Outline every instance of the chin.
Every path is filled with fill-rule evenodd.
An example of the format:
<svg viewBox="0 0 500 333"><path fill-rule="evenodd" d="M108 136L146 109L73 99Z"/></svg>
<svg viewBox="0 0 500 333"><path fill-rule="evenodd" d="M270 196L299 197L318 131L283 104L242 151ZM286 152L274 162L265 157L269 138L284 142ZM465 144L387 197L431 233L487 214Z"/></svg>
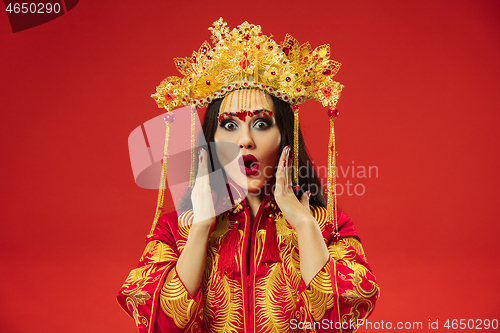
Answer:
<svg viewBox="0 0 500 333"><path fill-rule="evenodd" d="M226 170L227 175L242 189L250 193L254 194L258 194L267 183L270 179L264 178L265 179L259 178L254 178L250 176L243 175L238 171L233 174L233 172L227 172L229 170Z"/></svg>

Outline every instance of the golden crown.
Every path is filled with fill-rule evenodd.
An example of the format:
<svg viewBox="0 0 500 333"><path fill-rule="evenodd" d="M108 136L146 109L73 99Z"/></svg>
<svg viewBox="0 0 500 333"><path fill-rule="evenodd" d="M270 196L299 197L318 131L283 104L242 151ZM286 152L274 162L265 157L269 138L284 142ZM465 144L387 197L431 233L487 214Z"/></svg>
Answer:
<svg viewBox="0 0 500 333"><path fill-rule="evenodd" d="M287 34L283 42L279 45L271 38L262 34L260 26L244 22L231 31L221 17L210 28L213 47L206 41L201 45L198 52L194 51L191 57L173 59L177 68L184 77L171 76L164 79L156 89L156 93L151 95L160 108L164 108L168 111L180 106L193 105L204 107L214 99L221 98L233 90L249 88L263 91L293 105L300 104L306 100L314 98L325 106L335 107L343 86L331 78L338 72L341 64L330 59L330 45L321 45L313 50L308 42L300 45L297 40Z"/></svg>

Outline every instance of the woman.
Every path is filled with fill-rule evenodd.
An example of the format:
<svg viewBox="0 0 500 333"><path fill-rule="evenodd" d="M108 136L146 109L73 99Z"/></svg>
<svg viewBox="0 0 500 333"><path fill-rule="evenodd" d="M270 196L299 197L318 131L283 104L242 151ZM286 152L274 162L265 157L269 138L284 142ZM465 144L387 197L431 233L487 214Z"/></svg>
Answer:
<svg viewBox="0 0 500 333"><path fill-rule="evenodd" d="M238 89L234 85L222 98L213 100L208 106L202 128L209 150L199 149L196 183L191 192L187 209L162 215L155 226L138 267L131 272L118 296L118 303L134 318L140 332L284 332L297 331L320 332L353 332L357 321L369 315L378 296L378 288L352 223L345 214L337 212L335 230L331 225L319 182L314 175L299 131L293 131L294 112L288 103L259 89ZM215 168L222 166L228 184L212 184L208 170L213 162ZM299 153L294 173L306 176L297 179L302 195L295 195L292 178L293 150ZM220 187L229 190L213 200L212 191ZM234 144L239 150L240 156L234 159L234 152L227 148L227 144ZM171 90L161 91L167 101ZM241 40L252 40L244 35ZM227 210L222 215L214 213Z"/></svg>

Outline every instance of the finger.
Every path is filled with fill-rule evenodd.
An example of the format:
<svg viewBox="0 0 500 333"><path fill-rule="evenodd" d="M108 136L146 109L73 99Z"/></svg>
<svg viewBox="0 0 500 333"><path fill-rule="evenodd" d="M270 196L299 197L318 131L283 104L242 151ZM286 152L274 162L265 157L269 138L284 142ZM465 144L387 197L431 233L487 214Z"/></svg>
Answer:
<svg viewBox="0 0 500 333"><path fill-rule="evenodd" d="M285 166L288 146L284 148L279 159L276 174L276 188L279 192L281 188L284 188L286 179Z"/></svg>
<svg viewBox="0 0 500 333"><path fill-rule="evenodd" d="M292 177L293 155L293 151L290 146L287 156L287 182L286 187L287 185L287 189L292 187Z"/></svg>
<svg viewBox="0 0 500 333"><path fill-rule="evenodd" d="M207 177L208 173L207 152L202 148L200 146L198 150L199 155L198 158L199 158L198 165L198 171L197 175L196 184L202 184L207 185L209 181Z"/></svg>
<svg viewBox="0 0 500 333"><path fill-rule="evenodd" d="M300 200L301 204L309 210L309 201L311 193L309 190L305 192L304 192L301 197Z"/></svg>

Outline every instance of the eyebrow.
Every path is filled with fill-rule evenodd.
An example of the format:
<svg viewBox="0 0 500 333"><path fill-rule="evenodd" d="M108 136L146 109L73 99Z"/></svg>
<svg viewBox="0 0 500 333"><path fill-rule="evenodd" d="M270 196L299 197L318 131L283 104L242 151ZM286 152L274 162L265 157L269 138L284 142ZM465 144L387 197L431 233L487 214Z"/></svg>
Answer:
<svg viewBox="0 0 500 333"><path fill-rule="evenodd" d="M263 114L267 116L269 115L264 112L272 112L272 110L264 109L258 109L260 110L248 111L250 112L254 115L256 115L260 113L265 113ZM232 116L237 117L237 112L230 112L229 114ZM224 115L226 115L225 113Z"/></svg>

